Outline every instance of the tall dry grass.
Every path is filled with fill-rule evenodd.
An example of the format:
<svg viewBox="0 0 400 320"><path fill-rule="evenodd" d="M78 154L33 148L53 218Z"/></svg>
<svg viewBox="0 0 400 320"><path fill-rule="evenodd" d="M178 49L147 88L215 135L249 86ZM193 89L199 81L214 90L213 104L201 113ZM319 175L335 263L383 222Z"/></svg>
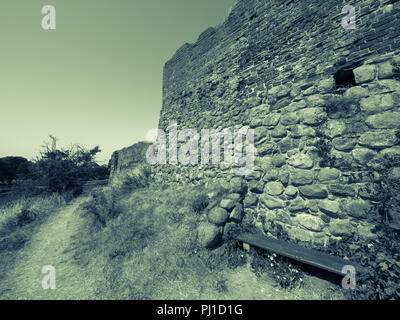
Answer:
<svg viewBox="0 0 400 320"><path fill-rule="evenodd" d="M3 237L15 231L20 227L22 227L30 221L38 220L43 218L48 214L66 204L66 197L58 194L53 194L51 195L45 195L34 197L22 197L16 200L0 205L0 237Z"/></svg>
<svg viewBox="0 0 400 320"><path fill-rule="evenodd" d="M225 280L223 272L234 260L231 255L242 254L229 249L227 244L214 251L210 251L199 247L197 243L197 225L207 219L204 204L207 190L203 186L163 187L151 186L146 188L136 190L120 198L111 206L107 196L94 198L81 207L81 214L87 218L85 225L75 240L74 247L80 253L75 256L78 264L86 265L92 260L103 269L103 277L97 281L99 298L106 299L198 299L210 297L218 297L225 289ZM102 199L105 208L103 212L112 212L117 209L118 215L109 214L105 223L98 223L96 214L90 213L98 204L96 199ZM102 192L111 193L111 189L106 189Z"/></svg>

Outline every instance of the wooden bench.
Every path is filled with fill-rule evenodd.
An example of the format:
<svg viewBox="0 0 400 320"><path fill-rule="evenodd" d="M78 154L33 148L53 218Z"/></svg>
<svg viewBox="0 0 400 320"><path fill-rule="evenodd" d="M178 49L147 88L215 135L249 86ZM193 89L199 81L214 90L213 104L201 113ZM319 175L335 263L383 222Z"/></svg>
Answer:
<svg viewBox="0 0 400 320"><path fill-rule="evenodd" d="M311 249L305 248L301 246L283 241L263 236L258 234L242 233L236 239L243 243L245 249L250 246L256 247L273 252L286 257L333 273L339 275L343 275L342 270L344 266L349 265L353 266L358 271L358 266L356 263L334 256Z"/></svg>

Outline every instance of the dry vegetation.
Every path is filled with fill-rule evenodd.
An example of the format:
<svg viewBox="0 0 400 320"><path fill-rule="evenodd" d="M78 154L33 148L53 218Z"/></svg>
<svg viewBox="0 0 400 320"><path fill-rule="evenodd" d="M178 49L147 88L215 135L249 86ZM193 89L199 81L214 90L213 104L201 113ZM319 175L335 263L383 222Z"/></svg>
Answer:
<svg viewBox="0 0 400 320"><path fill-rule="evenodd" d="M101 299L263 299L274 298L305 299L338 298L338 296L328 294L326 288L312 291L309 287L302 288L296 287L293 291L281 289L267 274L257 276L251 270L251 261L254 257L247 258L246 253L236 245L235 240L229 240L212 252L197 245L197 225L207 219L205 207L208 189L203 186L145 186L137 180L146 181L143 171L128 172L126 177L119 176L110 187L95 190L89 200L80 207L80 214L86 222L74 238L75 263L82 267L95 264L102 270L102 277L96 281L96 296Z"/></svg>
<svg viewBox="0 0 400 320"><path fill-rule="evenodd" d="M8 202L0 206L0 250L11 250L20 248L29 238L28 235L33 226L42 221L47 217L49 213L65 205L67 199L63 196L58 194L54 194L49 196L45 195L36 197L24 197L17 200Z"/></svg>
<svg viewBox="0 0 400 320"><path fill-rule="evenodd" d="M166 299L202 298L213 286L217 290L224 290L224 280L220 272L227 263L221 255L222 248L214 252L199 248L196 241L197 233L196 229L199 222L203 217L196 213L192 205L202 191L194 188L171 189L163 190L155 188L146 188L135 192L118 200L118 205L113 198L111 189L97 191L92 200L85 204L82 213L88 217L86 226L81 230L82 235L75 237L81 253L76 256L78 263L85 265L92 259L102 256L102 265L105 277L98 282L100 298L139 299Z"/></svg>
<svg viewBox="0 0 400 320"><path fill-rule="evenodd" d="M199 247L197 241L197 226L207 218L208 192L219 193L217 186L154 186L147 183L148 171L140 169L117 176L108 187L95 189L89 197L80 199L75 207L65 206L66 201L59 195L28 199L23 199L3 207L0 225L3 248L0 252L1 260L0 297L62 299L206 299L342 299L339 289L317 278L302 275L304 286L284 287L270 273L264 262L270 262L253 253L247 254L229 237L223 245L212 251ZM42 261L52 261L64 275L55 296L48 295L35 283Z"/></svg>

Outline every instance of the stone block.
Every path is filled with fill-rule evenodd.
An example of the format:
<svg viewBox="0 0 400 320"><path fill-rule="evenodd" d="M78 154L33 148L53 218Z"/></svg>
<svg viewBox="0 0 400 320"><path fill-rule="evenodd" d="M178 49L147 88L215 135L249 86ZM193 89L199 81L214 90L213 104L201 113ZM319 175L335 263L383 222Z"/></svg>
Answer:
<svg viewBox="0 0 400 320"><path fill-rule="evenodd" d="M302 153L297 153L289 158L287 162L290 165L295 168L304 169L311 169L314 165L313 161L310 156L307 155Z"/></svg>
<svg viewBox="0 0 400 320"><path fill-rule="evenodd" d="M298 110L298 114L303 124L314 125L320 124L326 120L327 116L326 112L325 112L324 108L307 108L299 111Z"/></svg>
<svg viewBox="0 0 400 320"><path fill-rule="evenodd" d="M210 222L214 224L219 226L224 225L227 220L229 216L228 211L220 207L216 207L212 209L211 209L209 213L208 214L208 218Z"/></svg>
<svg viewBox="0 0 400 320"><path fill-rule="evenodd" d="M366 83L364 82L369 82L375 79L376 75L376 67L373 65L364 65L362 66L357 68L353 70L355 78L357 84Z"/></svg>
<svg viewBox="0 0 400 320"><path fill-rule="evenodd" d="M367 125L372 128L379 129L389 129L400 128L400 112L396 112L389 111L369 116L366 120Z"/></svg>
<svg viewBox="0 0 400 320"><path fill-rule="evenodd" d="M275 181L270 181L272 182L268 182L265 186L264 192L265 192L270 195L275 196L281 195L283 193L284 189L283 183Z"/></svg>
<svg viewBox="0 0 400 320"><path fill-rule="evenodd" d="M310 184L312 183L314 179L314 175L313 171L309 170L299 169L291 169L290 172L290 180L293 185L298 186Z"/></svg>
<svg viewBox="0 0 400 320"><path fill-rule="evenodd" d="M295 221L305 228L311 231L321 232L325 225L325 224L322 219L316 216L313 216L309 214L301 214L296 216Z"/></svg>
<svg viewBox="0 0 400 320"><path fill-rule="evenodd" d="M284 202L282 199L270 196L270 195L264 193L264 194L261 195L259 200L261 204L262 204L268 208L269 209L276 209L283 208L284 206Z"/></svg>
<svg viewBox="0 0 400 320"><path fill-rule="evenodd" d="M391 147L397 144L398 143L398 139L395 132L391 130L381 130L379 131L373 131L367 132L361 135L359 139L359 144L365 146L372 148L386 148Z"/></svg>
<svg viewBox="0 0 400 320"><path fill-rule="evenodd" d="M306 198L315 199L321 199L326 198L328 197L328 193L327 190L320 186L313 184L315 185L311 185L301 186L299 188L300 194Z"/></svg>

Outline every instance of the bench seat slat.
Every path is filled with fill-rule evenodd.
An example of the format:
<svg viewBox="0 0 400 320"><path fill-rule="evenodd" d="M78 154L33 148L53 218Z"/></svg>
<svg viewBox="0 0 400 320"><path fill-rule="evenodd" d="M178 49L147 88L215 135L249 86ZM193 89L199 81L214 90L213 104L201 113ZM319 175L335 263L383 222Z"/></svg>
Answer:
<svg viewBox="0 0 400 320"><path fill-rule="evenodd" d="M294 244L256 234L242 233L237 238L237 240L262 249L274 252L278 254L313 266L342 276L342 267L346 265L351 265L357 268L356 264L350 261L311 249L305 248L301 246Z"/></svg>

